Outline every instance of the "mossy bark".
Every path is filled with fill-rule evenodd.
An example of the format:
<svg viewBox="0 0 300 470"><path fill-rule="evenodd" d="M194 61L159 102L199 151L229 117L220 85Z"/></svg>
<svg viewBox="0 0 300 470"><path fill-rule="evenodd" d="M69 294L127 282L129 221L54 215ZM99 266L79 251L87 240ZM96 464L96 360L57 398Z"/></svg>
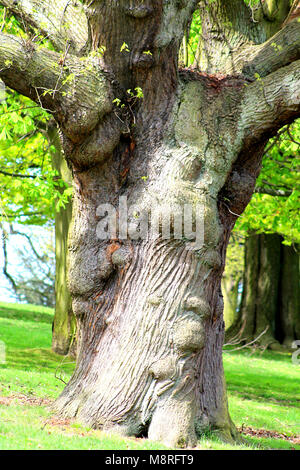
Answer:
<svg viewBox="0 0 300 470"><path fill-rule="evenodd" d="M55 255L56 265L55 288L55 312L52 329L52 350L58 354L76 356L77 341L76 340L76 319L73 313L71 295L67 285L67 257L68 249L67 245L69 228L72 215L72 202L71 200L55 214ZM52 154L52 165L66 184L72 184L72 177L62 153L59 137L56 128L50 128L48 132L51 144L54 146L55 150Z"/></svg>

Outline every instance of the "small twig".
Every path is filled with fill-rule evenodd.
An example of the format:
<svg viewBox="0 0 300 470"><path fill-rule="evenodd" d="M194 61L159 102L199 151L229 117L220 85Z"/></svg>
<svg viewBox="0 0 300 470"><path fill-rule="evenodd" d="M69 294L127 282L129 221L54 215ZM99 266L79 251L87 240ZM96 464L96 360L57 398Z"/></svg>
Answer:
<svg viewBox="0 0 300 470"><path fill-rule="evenodd" d="M230 210L230 209L227 204L223 201L222 200L223 203L231 214L236 216L239 217L244 217L241 215L237 214Z"/></svg>
<svg viewBox="0 0 300 470"><path fill-rule="evenodd" d="M226 350L223 352L231 352L243 349L247 347L248 347L256 342L266 333L269 328L269 326L267 326L263 332L258 335L255 339L248 343L244 345L234 349L230 350ZM227 344L223 346L231 345L230 344L230 343ZM241 339L240 343L242 341Z"/></svg>
<svg viewBox="0 0 300 470"><path fill-rule="evenodd" d="M52 113L54 113L54 111L43 107L43 105L41 101L40 94L39 96L38 88L36 87L34 87L35 90L37 95L40 106L42 110Z"/></svg>
<svg viewBox="0 0 300 470"><path fill-rule="evenodd" d="M289 136L291 141L297 145L299 145L300 147L300 142L299 142L296 140L294 138L291 133L290 126L289 124L287 127L287 132Z"/></svg>

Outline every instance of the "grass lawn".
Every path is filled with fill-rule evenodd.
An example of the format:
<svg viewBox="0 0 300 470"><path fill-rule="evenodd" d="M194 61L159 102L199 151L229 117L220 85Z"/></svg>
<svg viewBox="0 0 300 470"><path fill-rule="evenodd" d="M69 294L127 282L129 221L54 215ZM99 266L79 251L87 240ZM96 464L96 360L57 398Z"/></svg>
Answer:
<svg viewBox="0 0 300 470"><path fill-rule="evenodd" d="M0 450L7 449L106 449L133 450L146 449L151 450L164 449L163 445L145 439L123 438L119 436L85 428L77 423L60 420L51 413L49 406L65 386L57 377L67 381L74 367L74 363L51 352L51 325L54 311L47 308L28 305L0 303L0 340L6 344L6 362L0 365ZM243 443L235 446L221 443L213 434L206 435L199 442L198 449L300 449L300 381L299 366L292 363L290 354L270 352L250 354L248 350L224 353L224 364L226 376L231 417L239 429L243 430Z"/></svg>

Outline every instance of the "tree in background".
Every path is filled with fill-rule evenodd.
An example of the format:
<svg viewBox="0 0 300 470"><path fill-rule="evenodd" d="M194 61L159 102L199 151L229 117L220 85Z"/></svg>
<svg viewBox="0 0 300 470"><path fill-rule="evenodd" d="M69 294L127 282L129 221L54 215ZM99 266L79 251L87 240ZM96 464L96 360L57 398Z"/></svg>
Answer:
<svg viewBox="0 0 300 470"><path fill-rule="evenodd" d="M223 317L224 315L225 328L227 329L236 322L238 312L240 305L240 293L242 286L244 263L244 238L239 235L235 230L230 238L228 246L226 258L226 265L222 279L222 292L224 300L224 310Z"/></svg>
<svg viewBox="0 0 300 470"><path fill-rule="evenodd" d="M65 204L61 205L55 213L55 244L56 264L55 287L56 300L55 303L55 313L53 322L52 337L52 348L54 352L63 355L69 354L76 357L77 346L76 333L77 329L76 320L72 310L71 296L68 288L67 279L67 268L68 236L72 213L72 202L70 198ZM48 132L50 140L55 148L55 152L52 152L52 166L61 177L64 182L71 188L71 173L63 156L57 129L53 127ZM65 189L61 188L62 197Z"/></svg>
<svg viewBox="0 0 300 470"><path fill-rule="evenodd" d="M76 371L55 405L62 415L76 418L93 427L113 427L123 433L137 435L147 432L150 438L163 441L169 445L195 445L197 432L209 427L217 429L228 439L236 433L228 413L222 364L223 324L223 304L220 286L228 240L237 217L243 212L253 193L266 142L282 127L300 116L299 34L300 24L292 18L295 2L280 2L284 7L272 12L272 2L260 2L255 14L240 0L193 1L163 0L140 2L100 0L84 2L84 13L80 3L53 1L50 8L45 1L0 1L20 18L29 30L25 39L0 33L0 75L7 85L34 100L50 111L59 125L64 154L73 172L75 195L69 245L69 285L79 326L79 356ZM97 206L104 203L117 206L120 196L126 197L128 205L155 209L166 203L175 208L184 203L195 207L197 203L204 206L204 246L192 251L189 239L175 240L161 237L145 239L96 238ZM203 30L197 48L198 68L178 70L178 54L182 38L197 8ZM266 15L274 15L277 19L272 38L268 41L263 25ZM35 45L36 33L50 37L54 51ZM137 221L134 213L129 222Z"/></svg>
<svg viewBox="0 0 300 470"><path fill-rule="evenodd" d="M243 282L243 290L240 308L235 322L229 329L227 333L227 339L238 338L243 342L247 343L257 338L256 343L274 349L280 348L280 344L290 348L293 341L299 337L300 327L299 304L299 248L295 246L288 246L282 243L283 239L277 234L253 234L245 240L245 268Z"/></svg>
<svg viewBox="0 0 300 470"><path fill-rule="evenodd" d="M2 191L0 209L2 223L36 226L52 226L55 220L56 232L56 292L55 315L53 327L53 350L60 354L66 354L69 350L69 345L73 340L73 351L75 345L74 338L75 320L70 307L70 295L66 283L66 250L68 227L71 214L71 208L70 197L72 190L69 183L70 177L62 156L60 144L55 123L50 120L51 116L36 103L12 90L2 88L2 97L0 105L0 182ZM5 25L5 31L16 34L22 31L15 18L6 14L4 23L4 10L1 6L0 13L0 23ZM53 279L45 279L44 288L45 292L49 287L49 300L53 293L52 289ZM37 281L39 270L33 276ZM14 284L10 282L15 292ZM9 228L5 233L9 234ZM22 299L27 300L23 295Z"/></svg>
<svg viewBox="0 0 300 470"><path fill-rule="evenodd" d="M299 337L300 329L299 301L300 297L299 286L299 217L300 201L299 170L300 122L296 121L294 125L283 128L275 139L268 144L264 157L262 171L258 179L255 193L250 204L236 225L235 231L245 237L245 256L243 286L243 290L240 308L234 323L227 332L228 341L233 338L242 340L247 343L259 337L258 343L278 350L280 343L290 348L293 341Z"/></svg>
<svg viewBox="0 0 300 470"><path fill-rule="evenodd" d="M53 240L51 240L51 230L46 240L41 241L40 237L21 232L17 230L10 224L1 224L2 234L3 266L3 272L10 284L13 293L17 301L40 305L54 307L55 303L55 292L54 288L55 276L55 255L53 245ZM17 240L15 251L18 257L20 268L18 272L12 273L9 268L9 259L7 247L7 242L9 238L11 242Z"/></svg>

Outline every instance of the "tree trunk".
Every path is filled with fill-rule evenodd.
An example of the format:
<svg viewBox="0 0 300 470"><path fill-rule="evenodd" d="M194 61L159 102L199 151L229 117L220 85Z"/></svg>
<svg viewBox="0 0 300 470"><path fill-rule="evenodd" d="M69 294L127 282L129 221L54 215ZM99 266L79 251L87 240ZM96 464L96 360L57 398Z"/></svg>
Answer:
<svg viewBox="0 0 300 470"><path fill-rule="evenodd" d="M67 246L68 234L72 213L72 203L70 201L55 214L55 253L56 265L55 288L55 312L52 329L52 349L56 354L76 356L76 319L72 311L72 304L71 295L67 286L67 254L68 250ZM55 153L52 154L52 164L54 169L57 170L60 176L66 183L71 184L72 180L71 173L63 157L58 134L56 128L50 128L48 132L51 143L55 148Z"/></svg>
<svg viewBox="0 0 300 470"><path fill-rule="evenodd" d="M232 236L227 249L226 260L226 265L222 279L222 291L224 299L224 315L225 329L228 330L237 320L240 301L239 288L242 282L244 263L244 244L237 240Z"/></svg>
<svg viewBox="0 0 300 470"><path fill-rule="evenodd" d="M225 328L227 329L235 323L238 313L237 311L238 307L238 295L239 283L240 283L238 279L233 278L226 276L228 277L223 277L222 282L222 290L224 301L224 310L223 317L224 315Z"/></svg>
<svg viewBox="0 0 300 470"><path fill-rule="evenodd" d="M79 327L79 353L76 371L55 405L63 416L74 417L92 427L112 428L128 435L148 434L149 438L162 441L171 446L196 445L196 434L205 429L215 429L228 440L237 434L228 413L222 358L222 346L224 337L223 302L220 285L229 235L236 218L249 202L259 170L263 149L269 137L257 121L257 110L242 101L245 80L238 77L217 78L183 71L177 76L178 25L169 24L164 31L158 27L165 21L160 8L149 11L131 10L125 21L114 8L98 3L87 10L90 27L90 39L94 50L105 46L105 63L113 67L120 88L134 90L139 86L143 89L143 100L122 95L116 89L116 96L130 110L127 118L117 109L118 121L108 119L90 133L88 140L79 145L64 136L64 150L73 167L75 195L72 226L69 242L69 286L73 300L73 308ZM150 207L151 216L158 217L159 207L171 216L188 203L196 213L197 206L203 206L204 242L200 248L192 249L188 237L164 239L163 229L146 239L133 232L132 238L110 232L106 240L96 238L97 229L104 214L103 203L115 207L118 215L124 218L120 196L129 207L135 206L140 214ZM244 126L253 111L259 131L252 131L241 139L238 129L240 119ZM157 35L149 56L150 35ZM133 225L136 218L132 210L128 222ZM255 149L250 143L254 134L256 141ZM182 17L187 7L178 10ZM100 13L105 21L99 22Z"/></svg>
<svg viewBox="0 0 300 470"><path fill-rule="evenodd" d="M80 58L28 47L24 42L0 33L0 75L6 83L50 109L59 124L65 158L72 169L75 193L69 239L68 282L79 331L77 367L70 381L56 403L56 408L62 416L73 417L93 427L113 428L129 435L147 434L151 439L160 440L171 446L195 445L197 433L206 428L216 429L228 439L236 434L228 413L222 359L224 330L221 282L228 240L236 219L244 210L252 195L266 142L277 130L300 115L299 76L299 24L289 23L276 39L280 53L275 53L271 42L257 48L245 44L231 76L211 76L196 70L178 70L178 53L184 32L198 3L194 0L159 0L151 2L95 0L84 4L88 25L88 42ZM148 210L151 216L150 230L145 229ZM170 229L164 224L168 217Z"/></svg>
<svg viewBox="0 0 300 470"><path fill-rule="evenodd" d="M279 294L277 315L275 319L275 338L286 347L291 348L293 341L300 338L300 317L299 313L300 309L299 262L299 245L295 246L288 246L281 244L281 261L280 290Z"/></svg>
<svg viewBox="0 0 300 470"><path fill-rule="evenodd" d="M216 156L221 150L218 144L206 148L207 136L216 134L210 119L215 110L235 102L235 85L224 88L224 93L207 95L203 93L204 82L201 77L198 83L190 83L176 99L166 121L170 99L161 100L155 108L154 126L144 128L143 123L137 123L133 139L122 138L109 161L90 170L75 173L74 219L70 236L69 285L73 298L73 309L79 322L80 340L77 370L56 404L63 415L76 417L90 426L118 427L119 431L129 434L140 435L148 429L149 438L162 439L170 445L195 445L195 429L216 428L229 438L234 430L228 414L222 367L222 347L224 332L222 313L223 303L220 288L227 240L234 218L217 197L227 177L219 172ZM163 239L161 235L144 240L124 239L111 235L109 240L97 240L97 206L103 202L118 206L120 194L125 198L129 207L134 205L141 211L150 206L155 215L159 206L167 210L180 205L182 201L195 207L195 202L204 206L204 245L194 251L186 240ZM222 165L227 175L231 172L231 156L227 153ZM191 127L195 114L202 115L202 121ZM224 134L231 130L224 119L222 126ZM250 177L245 179L248 189L254 181ZM188 75L182 74L182 80L188 80ZM242 198L250 194L246 188Z"/></svg>
<svg viewBox="0 0 300 470"><path fill-rule="evenodd" d="M299 257L296 248L282 245L282 238L277 234L261 234L248 237L245 243L245 267L242 298L240 312L237 320L227 332L228 339L238 335L246 342L250 342L267 330L259 339L257 343L277 350L280 343L290 347L294 339L296 339L299 331Z"/></svg>

